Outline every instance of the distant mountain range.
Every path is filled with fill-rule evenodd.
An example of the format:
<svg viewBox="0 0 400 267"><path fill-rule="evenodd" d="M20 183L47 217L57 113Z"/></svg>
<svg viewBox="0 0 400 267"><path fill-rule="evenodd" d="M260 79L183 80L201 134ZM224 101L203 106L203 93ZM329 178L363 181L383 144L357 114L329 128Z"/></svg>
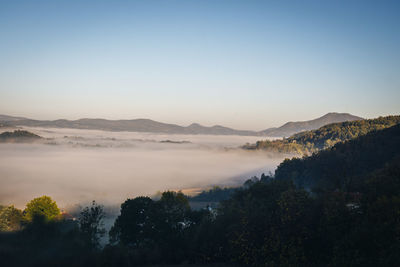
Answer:
<svg viewBox="0 0 400 267"><path fill-rule="evenodd" d="M288 136L306 130L312 130L331 123L360 120L364 119L347 113L329 113L319 118L309 121L289 122L278 128L270 128L259 132L255 131L239 130L234 129L218 125L208 127L195 123L185 127L174 124L168 124L155 121L148 119L118 120L94 119L87 118L75 120L67 120L63 119L55 120L36 120L20 117L16 117L5 115L0 115L0 126L19 126L42 127L70 128L81 129L87 129L111 131L153 132L154 133L181 134L231 135L254 136L272 136L277 137Z"/></svg>

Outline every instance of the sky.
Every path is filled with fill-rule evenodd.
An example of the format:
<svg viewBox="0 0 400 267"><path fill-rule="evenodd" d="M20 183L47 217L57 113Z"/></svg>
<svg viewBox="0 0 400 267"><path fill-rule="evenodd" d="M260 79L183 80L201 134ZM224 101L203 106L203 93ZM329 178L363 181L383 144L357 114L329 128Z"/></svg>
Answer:
<svg viewBox="0 0 400 267"><path fill-rule="evenodd" d="M217 124L240 129L259 130L280 125L288 121L306 120L316 118L328 112L346 112L367 118L400 113L400 1L274 1L174 0L152 1L0 1L0 113L37 119L76 119L86 117L116 119L148 118L159 121L187 125L195 122L209 126Z"/></svg>

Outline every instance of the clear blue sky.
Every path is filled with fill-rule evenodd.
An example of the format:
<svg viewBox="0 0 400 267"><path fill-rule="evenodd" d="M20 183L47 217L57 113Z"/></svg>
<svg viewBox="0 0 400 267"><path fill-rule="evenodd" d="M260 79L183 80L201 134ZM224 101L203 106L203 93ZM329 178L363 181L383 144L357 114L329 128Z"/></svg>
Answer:
<svg viewBox="0 0 400 267"><path fill-rule="evenodd" d="M160 121L185 125L195 122L207 125L220 124L236 128L257 130L279 125L287 121L311 119L332 111L347 112L366 117L400 113L400 1L240 1L206 0L158 1L145 0L141 1L0 1L0 114L17 115L40 119L99 117L112 119L149 118Z"/></svg>

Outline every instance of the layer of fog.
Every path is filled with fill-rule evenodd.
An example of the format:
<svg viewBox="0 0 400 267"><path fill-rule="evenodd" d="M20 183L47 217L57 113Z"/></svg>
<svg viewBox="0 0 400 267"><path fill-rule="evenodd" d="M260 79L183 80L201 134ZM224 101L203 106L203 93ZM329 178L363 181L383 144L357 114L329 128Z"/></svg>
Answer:
<svg viewBox="0 0 400 267"><path fill-rule="evenodd" d="M273 171L284 156L270 155L253 151L245 151L235 148L248 142L253 144L260 137L195 135L175 135L123 132L112 132L89 130L30 128L24 128L46 138L43 143L27 144L0 144L0 204L13 204L22 208L30 200L37 196L48 195L55 199L60 206L64 207L78 203L85 203L94 199L103 204L117 205L126 199L141 195L153 195L156 191L196 188L205 188L212 185L223 185L232 186L240 184L252 176Z"/></svg>

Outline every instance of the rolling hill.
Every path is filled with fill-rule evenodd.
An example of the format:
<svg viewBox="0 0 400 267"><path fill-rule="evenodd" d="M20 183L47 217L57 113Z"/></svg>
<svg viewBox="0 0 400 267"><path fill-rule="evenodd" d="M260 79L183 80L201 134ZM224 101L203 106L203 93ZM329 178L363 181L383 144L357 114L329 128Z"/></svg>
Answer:
<svg viewBox="0 0 400 267"><path fill-rule="evenodd" d="M299 132L313 130L317 129L321 127L329 124L342 122L349 121L363 120L363 118L346 113L336 113L328 113L323 116L319 118L307 121L288 122L280 127L276 128L271 128L261 131L261 135L277 137L287 137Z"/></svg>
<svg viewBox="0 0 400 267"><path fill-rule="evenodd" d="M36 141L41 139L43 138L39 136L30 132L22 130L16 130L12 132L9 132L7 131L0 134L0 142L5 143L12 143L31 142Z"/></svg>

